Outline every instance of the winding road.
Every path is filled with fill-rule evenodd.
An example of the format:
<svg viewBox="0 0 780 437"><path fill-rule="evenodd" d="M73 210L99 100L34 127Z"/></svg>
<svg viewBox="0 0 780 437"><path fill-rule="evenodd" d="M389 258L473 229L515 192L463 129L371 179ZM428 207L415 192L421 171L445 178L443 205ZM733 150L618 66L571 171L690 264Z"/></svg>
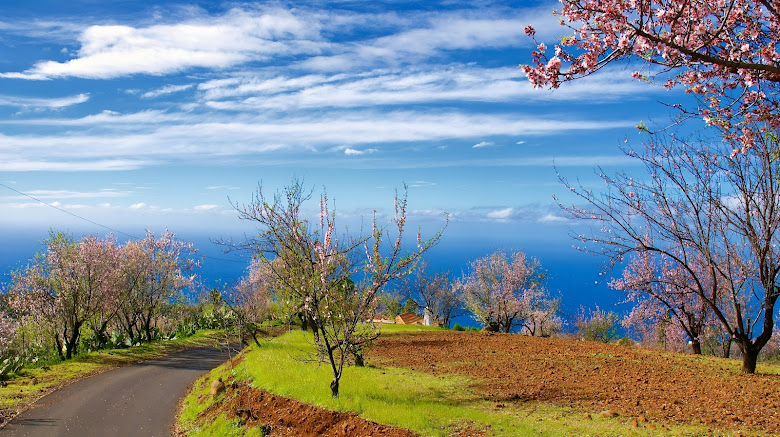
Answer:
<svg viewBox="0 0 780 437"><path fill-rule="evenodd" d="M80 437L145 437L167 437L172 435L172 427L178 402L185 394L187 389L198 376L228 360L227 348L201 347L183 351L161 358L114 370L73 383L42 398L28 410L15 418L4 428L0 429L0 437L63 437L67 436Z"/></svg>

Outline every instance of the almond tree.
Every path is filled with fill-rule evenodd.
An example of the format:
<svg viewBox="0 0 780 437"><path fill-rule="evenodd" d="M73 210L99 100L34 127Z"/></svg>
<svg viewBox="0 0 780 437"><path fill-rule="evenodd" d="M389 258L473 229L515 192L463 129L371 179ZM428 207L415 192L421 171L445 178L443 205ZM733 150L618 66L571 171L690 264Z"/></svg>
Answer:
<svg viewBox="0 0 780 437"><path fill-rule="evenodd" d="M331 212L329 203L325 194L321 196L319 223L313 223L305 217L301 209L312 193L305 191L300 180L294 180L291 185L274 195L272 199L267 198L260 187L250 204L236 207L241 219L254 221L260 226L259 235L242 246L251 249L262 259L272 260L271 266L276 280L285 293L285 297L299 303L291 308L301 308L316 330L315 345L320 357L329 364L333 377L330 387L333 396L337 397L345 363L352 357L361 365L363 351L380 333L371 321L376 308L378 291L391 280L403 277L414 269L422 254L440 240L440 232L428 240L422 240L418 232L418 249L405 255L401 246L406 224L406 196L395 199L395 214L388 228L380 226L375 213L372 221L371 234L366 237L338 237L336 231L335 212Z"/></svg>
<svg viewBox="0 0 780 437"><path fill-rule="evenodd" d="M627 296L626 301L636 304L626 320L641 319L659 325L667 316L673 325L680 329L690 338L693 354L702 354L701 338L707 322L712 322L710 315L712 310L696 291L695 280L688 275L688 270L663 259L655 263L651 259L649 252L642 252L635 255L623 271L623 277L609 282L610 287L625 292ZM693 262L690 268L698 273L702 280L708 280L706 267ZM705 290L719 292L710 286L705 285ZM715 299L719 296L708 296Z"/></svg>
<svg viewBox="0 0 780 437"><path fill-rule="evenodd" d="M450 283L449 272L440 272L429 275L427 271L427 262L421 261L418 266L415 273L404 278L399 285L400 293L407 299L412 299L418 308L422 308L428 313L434 323L448 328L454 318L466 314L460 294L461 289Z"/></svg>
<svg viewBox="0 0 780 437"><path fill-rule="evenodd" d="M238 322L243 332L249 334L257 346L261 346L258 338L261 323L267 319L271 312L270 308L274 292L275 277L271 266L262 259L254 258L250 264L247 275L243 278L223 296L225 302L236 316Z"/></svg>
<svg viewBox="0 0 780 437"><path fill-rule="evenodd" d="M78 245L80 275L83 288L99 296L95 305L93 315L89 322L98 347L104 346L108 341L107 330L110 324L120 309L121 288L122 284L121 265L121 250L111 235L102 240L94 236L88 236L81 239Z"/></svg>
<svg viewBox="0 0 780 437"><path fill-rule="evenodd" d="M550 57L543 41L532 54L534 64L521 66L533 85L557 88L564 82L590 75L607 65L625 59L636 59L645 68L632 74L639 80L660 80L668 88L680 86L703 103L699 107L691 109L681 108L686 113L703 118L707 124L720 128L724 137L732 146L732 153L745 153L762 135L780 130L780 104L778 90L780 83L780 49L777 36L780 32L780 1L770 0L561 0L562 8L554 13L560 17L560 24L572 31L555 46L554 55ZM535 39L535 29L529 25L524 31Z"/></svg>
<svg viewBox="0 0 780 437"><path fill-rule="evenodd" d="M613 175L599 174L608 189L599 194L561 178L562 182L588 205L561 205L572 218L593 222L597 227L577 236L581 241L596 244L585 246L590 250L603 253L617 263L630 253L647 253L684 275L677 286L693 294L712 311L712 317L717 320L740 349L743 361L742 371L754 374L758 355L772 336L778 291L777 282L780 269L779 231L780 225L780 162L777 158L778 138L772 135L758 136L749 152L732 155L733 142L688 142L681 138L656 136L641 154L627 149L626 154L645 166L645 175L641 178L623 173Z"/></svg>
<svg viewBox="0 0 780 437"><path fill-rule="evenodd" d="M78 243L69 235L53 231L47 243L47 252L37 256L33 262L22 271L14 274L13 292L17 296L11 301L16 312L31 320L50 337L61 359L70 359L77 351L83 328L88 322L98 320L102 323L104 316L114 310L106 308L115 302L117 270L114 241L109 238L102 240L92 236L85 237Z"/></svg>
<svg viewBox="0 0 780 437"><path fill-rule="evenodd" d="M124 248L124 302L120 322L130 339L143 334L147 342L153 340L156 327L156 321L163 308L176 293L192 283L194 276L188 276L184 274L197 266L197 262L186 257L196 252L192 244L177 240L175 234L167 230L157 239L152 232L147 230L147 235L143 240L129 241Z"/></svg>
<svg viewBox="0 0 780 437"><path fill-rule="evenodd" d="M6 355L10 350L14 341L18 325L18 321L9 314L9 312L4 309L0 312L0 357L6 357Z"/></svg>
<svg viewBox="0 0 780 437"><path fill-rule="evenodd" d="M546 275L537 259L527 257L525 253L517 251L510 254L499 251L471 262L471 271L464 279L462 283L466 308L490 331L502 331L508 333L526 323L543 304L547 297L547 293L543 286Z"/></svg>

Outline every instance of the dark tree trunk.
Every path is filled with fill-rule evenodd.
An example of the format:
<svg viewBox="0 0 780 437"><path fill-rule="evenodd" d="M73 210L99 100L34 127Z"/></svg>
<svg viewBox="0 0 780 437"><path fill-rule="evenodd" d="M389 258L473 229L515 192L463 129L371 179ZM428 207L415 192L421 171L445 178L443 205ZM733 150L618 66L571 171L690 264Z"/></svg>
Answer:
<svg viewBox="0 0 780 437"><path fill-rule="evenodd" d="M364 367L364 361L363 352L364 351L361 350L353 352L355 366L360 367Z"/></svg>
<svg viewBox="0 0 780 437"><path fill-rule="evenodd" d="M253 329L249 331L251 332L250 333L252 338L255 344L259 347L261 346L257 337L257 330Z"/></svg>
<svg viewBox="0 0 780 437"><path fill-rule="evenodd" d="M332 393L332 397L337 398L338 398L339 394L339 381L338 379L334 377L334 378L330 384L330 386Z"/></svg>
<svg viewBox="0 0 780 437"><path fill-rule="evenodd" d="M698 338L691 339L692 353L696 355L701 355L702 351L701 344Z"/></svg>
<svg viewBox="0 0 780 437"><path fill-rule="evenodd" d="M747 338L741 338L737 340L742 354L742 372L748 374L754 374L756 369L758 355L760 351L760 348L755 347L753 343Z"/></svg>
<svg viewBox="0 0 780 437"><path fill-rule="evenodd" d="M758 352L752 350L747 353L743 352L742 372L748 374L754 374L756 369L757 364Z"/></svg>
<svg viewBox="0 0 780 437"><path fill-rule="evenodd" d="M108 337L106 332L107 330L107 326L108 322L103 322L99 328L94 331L96 339L98 343L98 348L103 348L108 342Z"/></svg>
<svg viewBox="0 0 780 437"><path fill-rule="evenodd" d="M60 339L59 335L55 336L55 342L54 346L60 360L63 361L65 360L65 356L63 354L62 341L61 343Z"/></svg>
<svg viewBox="0 0 780 437"><path fill-rule="evenodd" d="M81 324L77 322L74 326L70 336L64 336L65 340L66 355L65 359L70 359L76 354L77 350L80 328Z"/></svg>

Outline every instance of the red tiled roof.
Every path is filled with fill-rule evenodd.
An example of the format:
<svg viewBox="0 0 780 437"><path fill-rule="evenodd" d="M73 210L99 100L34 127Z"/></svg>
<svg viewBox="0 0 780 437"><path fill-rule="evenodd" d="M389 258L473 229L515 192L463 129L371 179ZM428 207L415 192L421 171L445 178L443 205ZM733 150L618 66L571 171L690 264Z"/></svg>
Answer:
<svg viewBox="0 0 780 437"><path fill-rule="evenodd" d="M406 312L395 317L395 324L405 324L409 325L414 324L422 325L423 321L423 318L413 313Z"/></svg>

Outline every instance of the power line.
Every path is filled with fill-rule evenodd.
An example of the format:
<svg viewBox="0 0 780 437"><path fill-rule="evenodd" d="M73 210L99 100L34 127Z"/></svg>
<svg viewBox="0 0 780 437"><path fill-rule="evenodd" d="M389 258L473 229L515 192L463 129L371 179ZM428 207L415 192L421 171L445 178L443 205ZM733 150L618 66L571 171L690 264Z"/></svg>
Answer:
<svg viewBox="0 0 780 437"><path fill-rule="evenodd" d="M92 224L106 229L110 231L115 233L124 235L133 239L141 239L138 237L96 222L61 208L49 203L43 201L33 196L13 188L1 182L0 185L21 195L36 201L42 204L69 215Z"/></svg>
<svg viewBox="0 0 780 437"><path fill-rule="evenodd" d="M23 192L0 182L0 186L4 187L14 192L47 206L81 220L108 230L114 233L123 235L135 240L140 240L141 238L94 221L46 202L29 194ZM218 258L205 255L200 255L206 259L210 259L220 261L234 262L241 263L246 263L242 260L235 260L222 258Z"/></svg>

